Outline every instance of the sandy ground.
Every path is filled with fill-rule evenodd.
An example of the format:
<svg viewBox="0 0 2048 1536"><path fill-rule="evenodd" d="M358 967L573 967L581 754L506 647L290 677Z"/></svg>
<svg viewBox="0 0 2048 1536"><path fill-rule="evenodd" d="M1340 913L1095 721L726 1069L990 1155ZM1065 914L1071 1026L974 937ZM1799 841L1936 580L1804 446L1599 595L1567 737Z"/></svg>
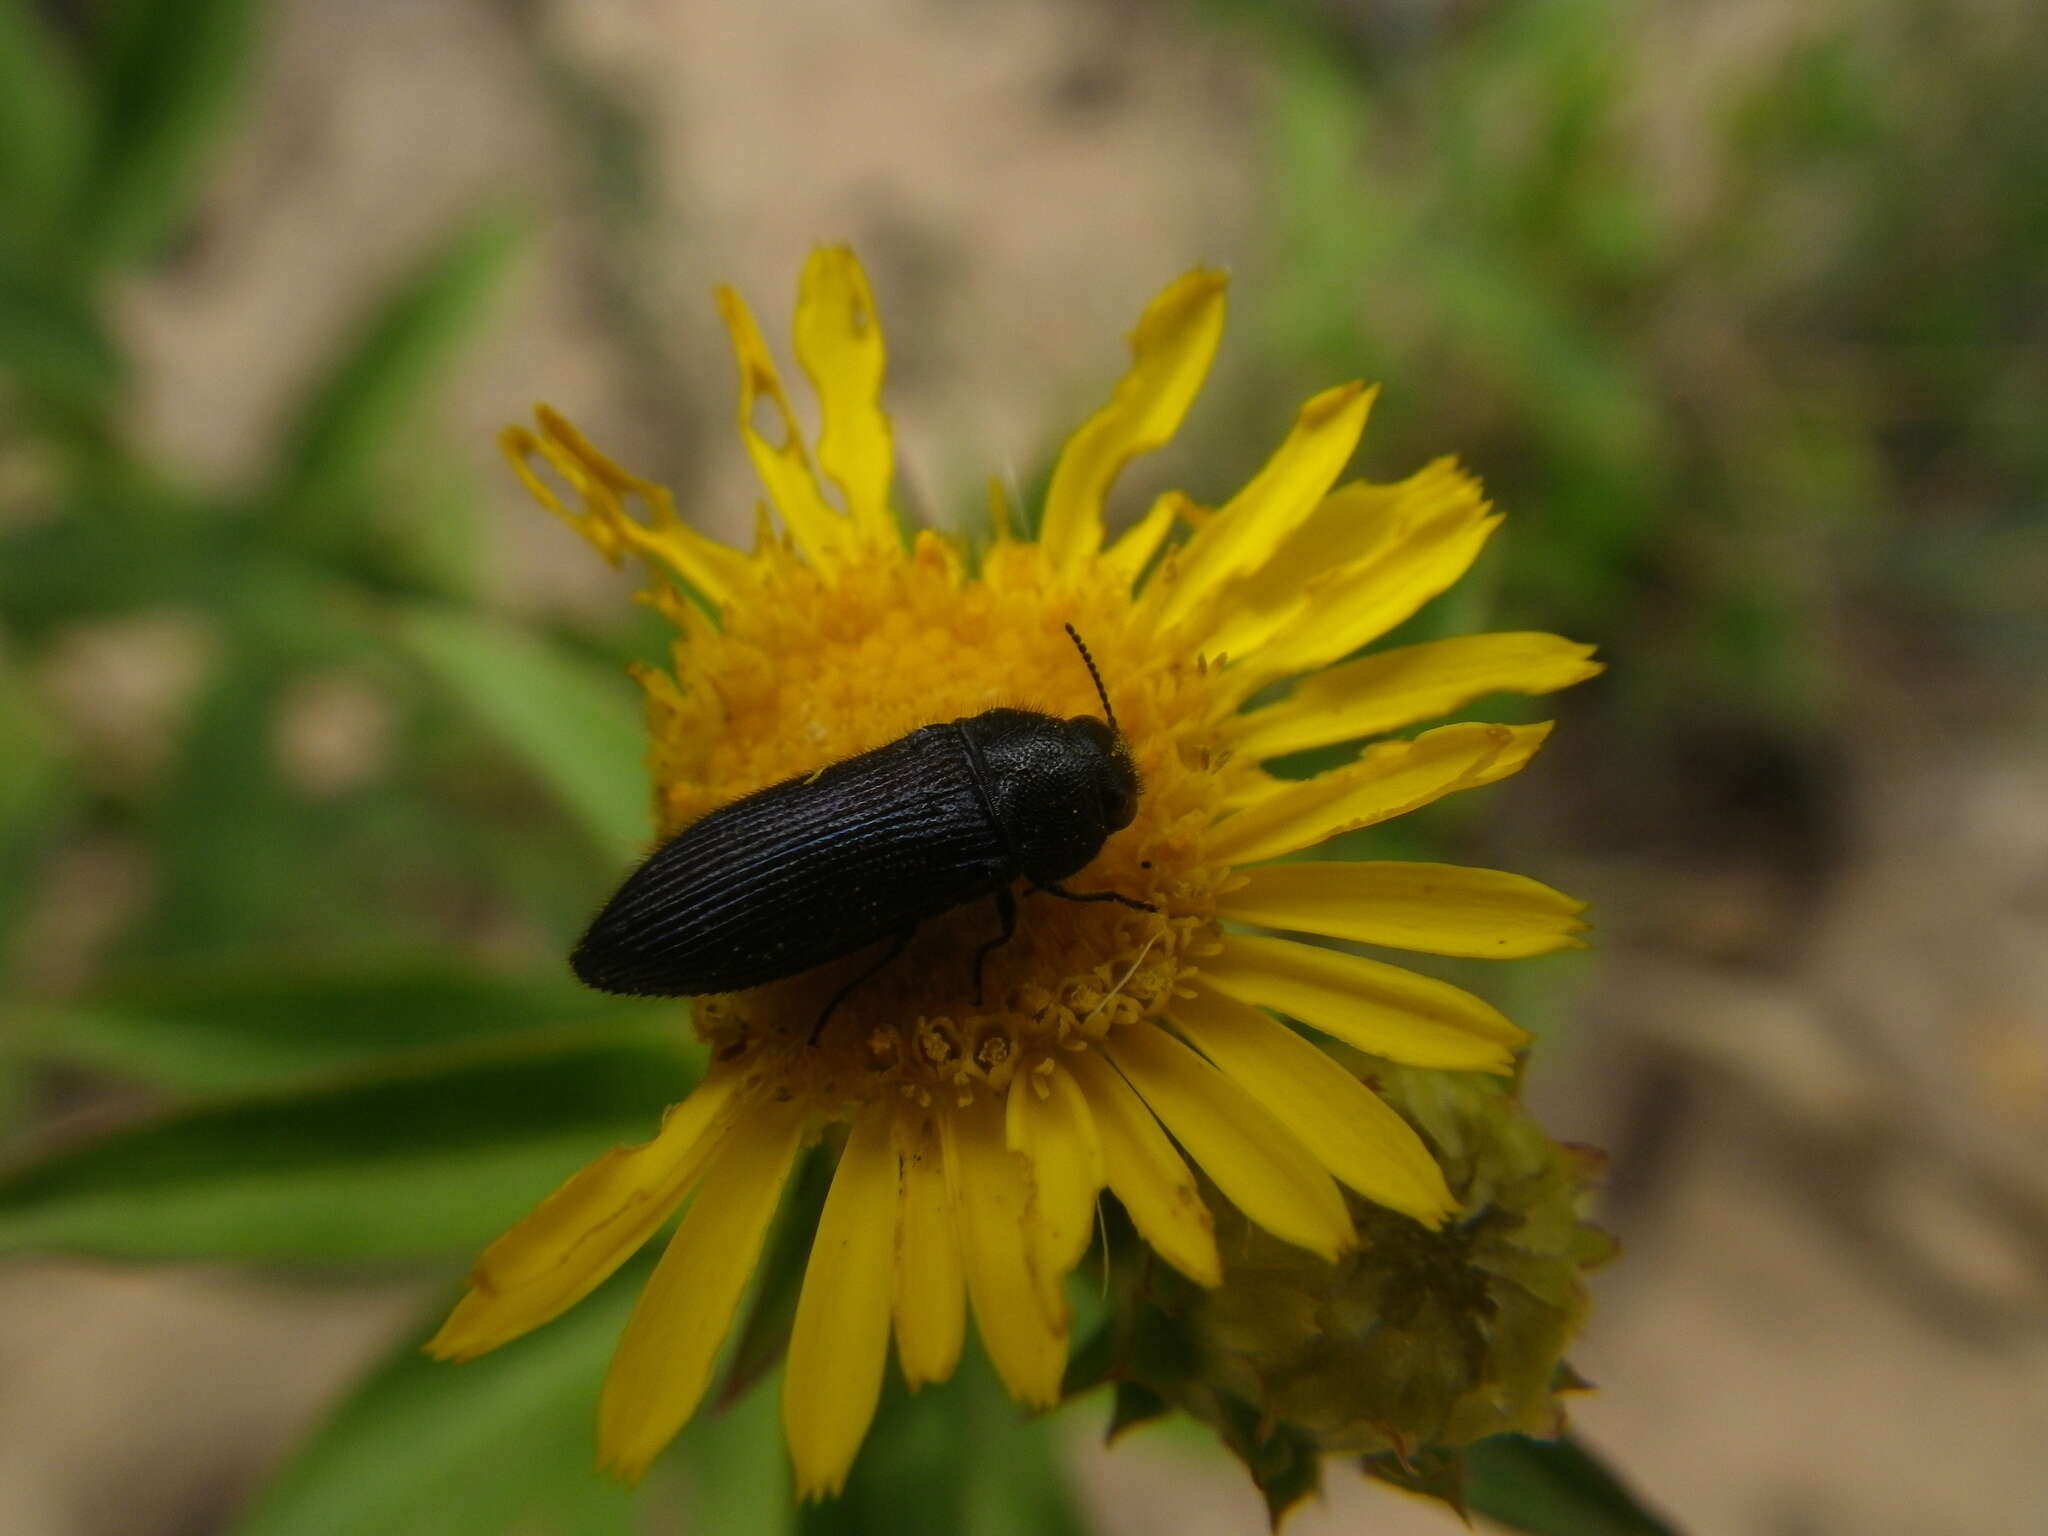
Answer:
<svg viewBox="0 0 2048 1536"><path fill-rule="evenodd" d="M1255 65L1146 7L972 0L686 6L627 0L544 6L462 0L290 0L269 38L253 130L232 149L191 248L128 298L128 320L148 361L148 427L184 460L226 477L252 468L295 381L363 301L456 211L482 196L523 198L545 228L498 332L453 397L450 426L492 484L491 431L542 392L632 458L670 473L727 530L751 515L741 453L721 432L729 369L706 293L717 276L740 280L776 339L802 254L818 238L851 238L873 266L894 345L892 401L919 486L938 499L1021 461L1100 390L1118 363L1117 337L1153 286L1194 261L1230 261L1248 248ZM1873 657L1852 714L1846 854L1822 881L1787 889L1765 849L1699 866L1588 858L1575 882L1611 916L1585 1034L1536 1091L1558 1134L1607 1144L1617 1156L1608 1221L1625 1238L1578 1362L1602 1387L1579 1411L1582 1425L1692 1530L1774 1536L2024 1535L2048 1529L2048 1329L2044 1329L2048 1137L2048 769L2036 738L1964 719L1921 733L1898 726L1943 678L1908 679ZM0 1530L32 1536L136 1536L205 1531L408 1314L404 1294L306 1295L224 1275L40 1265L0 1275ZM1259 1529L1256 1501L1235 1476L1137 1436L1108 1457L1077 1445L1084 1486L1107 1531L1197 1536ZM638 222L593 216L544 97L533 37L650 125L657 204ZM507 490L504 593L541 607L605 601L613 589ZM1342 1478L1293 1533L1448 1531L1439 1515Z"/></svg>

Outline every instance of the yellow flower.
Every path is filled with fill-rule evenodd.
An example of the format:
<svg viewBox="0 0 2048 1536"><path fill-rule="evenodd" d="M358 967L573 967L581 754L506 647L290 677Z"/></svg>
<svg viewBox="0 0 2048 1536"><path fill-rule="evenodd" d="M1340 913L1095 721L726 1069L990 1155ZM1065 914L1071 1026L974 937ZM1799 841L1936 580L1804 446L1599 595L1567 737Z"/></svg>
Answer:
<svg viewBox="0 0 2048 1536"><path fill-rule="evenodd" d="M1184 1153L1253 1221L1283 1241L1331 1259L1357 1240L1340 1185L1431 1228L1455 1208L1435 1159L1399 1114L1265 1006L1378 1056L1415 1065L1505 1073L1525 1034L1476 995L1375 959L1250 928L1452 955L1513 957L1575 945L1580 904L1517 875L1428 864L1269 862L1517 771L1548 729L1464 723L1369 747L1355 763L1299 783L1268 775L1261 759L1392 731L1495 691L1548 692L1596 672L1585 648L1547 635L1505 633L1418 645L1344 661L1459 578L1497 524L1473 479L1442 461L1395 485L1335 484L1363 429L1372 394L1354 383L1314 397L1266 466L1220 509L1169 492L1121 537L1105 542L1104 499L1124 465L1175 432L1210 364L1224 321L1224 278L1198 270L1167 287L1139 320L1129 373L1060 455L1035 540L1017 538L997 496L995 541L975 569L959 539L924 529L905 542L890 506L893 438L879 399L885 355L866 277L849 251L817 251L802 276L794 345L822 407L815 457L806 450L776 367L739 296L719 293L740 366L739 429L777 515L747 555L689 529L665 491L620 469L549 409L504 440L529 488L615 561L635 554L652 575L645 597L677 626L670 671L644 670L658 832L665 837L742 794L890 742L919 726L1019 703L1069 717L1100 708L1062 625L1072 623L1092 648L1144 783L1137 814L1076 882L1145 899L1159 910L1026 899L1016 939L989 958L985 1007L972 1003L973 956L995 921L979 904L925 924L907 955L845 1000L816 1044L807 1039L823 1003L867 956L695 1006L714 1065L649 1142L600 1157L484 1253L432 1351L469 1359L550 1320L590 1291L689 1202L619 1346L600 1404L601 1461L636 1478L699 1405L798 1150L824 1136L843 1143L803 1283L783 1384L783 1422L805 1496L839 1490L878 1401L890 1336L910 1386L946 1379L958 1363L969 1302L987 1353L1014 1397L1036 1408L1058 1401L1070 1323L1063 1281L1085 1251L1106 1186L1160 1257L1203 1286L1221 1278L1214 1227ZM1245 707L1286 679L1302 679L1279 701Z"/></svg>

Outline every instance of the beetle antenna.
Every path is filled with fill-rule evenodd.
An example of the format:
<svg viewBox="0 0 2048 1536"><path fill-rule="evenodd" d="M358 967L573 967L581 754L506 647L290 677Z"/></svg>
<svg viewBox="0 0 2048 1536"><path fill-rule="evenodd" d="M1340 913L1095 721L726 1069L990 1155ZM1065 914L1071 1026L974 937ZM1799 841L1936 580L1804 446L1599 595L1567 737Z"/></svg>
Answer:
<svg viewBox="0 0 2048 1536"><path fill-rule="evenodd" d="M1112 730L1120 732L1102 678L1091 653L1073 625L1069 622L1062 627L1076 646L1090 674L1104 707L1105 715Z"/></svg>

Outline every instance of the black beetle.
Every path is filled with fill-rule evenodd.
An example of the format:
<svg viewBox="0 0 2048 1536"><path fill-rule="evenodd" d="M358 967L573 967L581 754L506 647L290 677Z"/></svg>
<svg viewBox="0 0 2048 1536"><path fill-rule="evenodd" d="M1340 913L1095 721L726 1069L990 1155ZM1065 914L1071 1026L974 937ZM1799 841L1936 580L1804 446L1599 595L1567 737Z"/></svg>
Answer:
<svg viewBox="0 0 2048 1536"><path fill-rule="evenodd" d="M1102 701L1107 721L1004 708L917 729L890 744L754 792L703 817L654 850L601 910L570 958L577 977L597 990L644 997L725 993L780 980L889 939L891 947L829 1000L810 1033L814 1041L837 1004L896 958L921 922L972 900L993 896L1001 931L975 952L973 993L980 1004L982 963L1016 931L1015 880L1074 902L1112 901L1150 912L1152 905L1114 892L1074 893L1058 883L1087 866L1110 835L1134 820L1140 782L1091 654L1068 624Z"/></svg>

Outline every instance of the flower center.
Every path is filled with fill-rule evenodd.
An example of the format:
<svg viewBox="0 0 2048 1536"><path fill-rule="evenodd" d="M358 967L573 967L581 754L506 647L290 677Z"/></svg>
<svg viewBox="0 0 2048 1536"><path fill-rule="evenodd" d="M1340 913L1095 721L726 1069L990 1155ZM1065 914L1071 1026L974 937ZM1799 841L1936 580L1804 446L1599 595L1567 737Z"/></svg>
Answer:
<svg viewBox="0 0 2048 1536"><path fill-rule="evenodd" d="M686 613L674 680L648 675L658 802L664 836L748 792L890 743L918 727L1016 706L1063 718L1102 713L1087 669L1062 628L1071 622L1091 647L1142 780L1136 815L1070 883L1075 892L1113 891L1157 907L1149 913L1111 902L1077 903L1019 887L1015 936L988 954L975 1002L976 953L1002 931L994 898L971 902L921 923L901 955L843 996L814 1044L810 1036L832 998L886 953L878 947L756 989L697 1000L696 1025L722 1060L750 1058L756 1080L829 1114L894 1093L922 1106L967 1105L982 1089L1003 1094L1015 1076L1161 1012L1182 972L1211 947L1216 890L1229 871L1206 861L1203 839L1218 810L1212 726L1220 702L1212 678L1193 655L1161 665L1133 642L1129 591L1112 581L1093 588L1051 583L1036 545L1000 544L971 578L950 541L925 533L912 553L881 555L823 576L787 551L770 550L751 567L761 588L727 607L722 630Z"/></svg>

